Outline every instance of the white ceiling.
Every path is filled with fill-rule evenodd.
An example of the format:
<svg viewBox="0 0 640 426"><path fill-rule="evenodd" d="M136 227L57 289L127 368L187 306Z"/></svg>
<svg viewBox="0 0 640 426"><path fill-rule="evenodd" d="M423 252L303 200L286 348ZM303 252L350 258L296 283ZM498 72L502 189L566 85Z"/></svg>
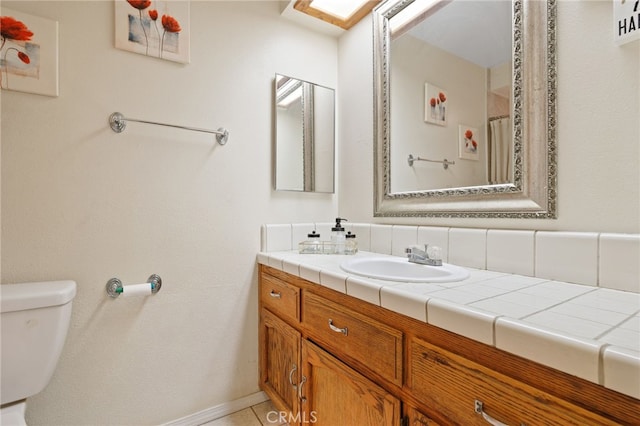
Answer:
<svg viewBox="0 0 640 426"><path fill-rule="evenodd" d="M433 45L483 67L489 68L511 60L512 31L511 0L455 0L430 16L422 23L416 26L409 31L411 35Z"/></svg>

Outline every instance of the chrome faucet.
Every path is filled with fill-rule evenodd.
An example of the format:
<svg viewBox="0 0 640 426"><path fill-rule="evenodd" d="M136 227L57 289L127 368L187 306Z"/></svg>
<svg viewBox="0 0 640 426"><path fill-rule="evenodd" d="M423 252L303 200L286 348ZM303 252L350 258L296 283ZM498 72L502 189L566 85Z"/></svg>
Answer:
<svg viewBox="0 0 640 426"><path fill-rule="evenodd" d="M433 266L442 266L442 261L439 247L434 246L429 250L428 244L425 244L423 249L419 246L415 246L409 247L405 249L409 262L426 265ZM431 257L427 252L432 251Z"/></svg>

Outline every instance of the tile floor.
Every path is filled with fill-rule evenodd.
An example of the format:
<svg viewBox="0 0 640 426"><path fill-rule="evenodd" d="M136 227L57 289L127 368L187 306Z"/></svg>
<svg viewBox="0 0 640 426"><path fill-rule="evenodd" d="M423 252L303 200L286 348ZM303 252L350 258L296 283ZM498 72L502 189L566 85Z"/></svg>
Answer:
<svg viewBox="0 0 640 426"><path fill-rule="evenodd" d="M200 426L285 426L288 424L279 422L278 411L269 400L264 402L207 423Z"/></svg>

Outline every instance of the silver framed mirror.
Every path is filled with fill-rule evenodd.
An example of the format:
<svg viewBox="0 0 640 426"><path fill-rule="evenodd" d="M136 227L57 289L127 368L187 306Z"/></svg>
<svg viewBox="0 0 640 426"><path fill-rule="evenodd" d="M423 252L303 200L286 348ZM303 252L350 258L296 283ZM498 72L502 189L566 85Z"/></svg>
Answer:
<svg viewBox="0 0 640 426"><path fill-rule="evenodd" d="M506 133L511 143L505 157L509 163L505 177L496 179L491 165L493 136L490 130L494 116L487 114L490 108L479 107L467 108L477 98L465 98L457 89L464 85L469 93L468 78L458 83L432 70L412 68L409 72L395 69L394 55L401 56L399 39L414 37L420 26L438 28L436 39L450 41L455 37L442 32L449 30L459 33L465 26L461 17L451 18L441 27L436 26L455 6L467 8L474 2L485 8L489 2L462 0L389 0L376 8L373 13L374 39L374 216L383 217L463 217L556 218L557 183L556 140L556 30L556 1L516 0L507 3L509 7L506 34L511 60L507 76L509 80L507 114L509 118ZM415 57L435 49L421 46L422 40L413 40L409 52ZM481 163L483 170L477 174L483 179L467 181L459 178ZM486 68L482 93L490 92L490 70ZM406 73L416 74L409 89L400 87L407 82ZM432 65L437 62L433 53L429 53L423 63ZM421 186L421 182L438 182L432 187ZM439 143L449 152L434 151ZM450 85L451 98L441 85ZM411 173L394 173L402 168L410 169ZM404 93L410 94L414 99L407 103ZM478 118L477 112L483 108L486 113ZM477 145L474 137L465 136L480 134ZM466 43L475 36L467 34ZM415 187L410 186L412 177L416 183ZM478 13L466 13L477 18Z"/></svg>
<svg viewBox="0 0 640 426"><path fill-rule="evenodd" d="M276 74L275 81L275 159L274 188L279 191L290 191L334 193L335 187L335 94L333 89L285 75Z"/></svg>

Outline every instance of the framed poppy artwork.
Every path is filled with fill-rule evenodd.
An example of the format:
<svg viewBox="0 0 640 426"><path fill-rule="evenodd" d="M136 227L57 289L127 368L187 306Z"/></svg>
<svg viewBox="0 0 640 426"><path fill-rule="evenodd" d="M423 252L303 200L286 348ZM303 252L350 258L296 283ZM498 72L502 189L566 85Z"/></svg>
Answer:
<svg viewBox="0 0 640 426"><path fill-rule="evenodd" d="M447 125L447 95L445 91L434 85L427 83L425 85L425 122L443 126Z"/></svg>
<svg viewBox="0 0 640 426"><path fill-rule="evenodd" d="M58 69L58 22L40 17L2 7L0 11L0 72L1 76L0 85L3 90L11 90L49 96L59 96Z"/></svg>
<svg viewBox="0 0 640 426"><path fill-rule="evenodd" d="M158 0L115 0L115 46L120 49L156 58L183 63L190 63L190 2L185 0L162 1Z"/></svg>
<svg viewBox="0 0 640 426"><path fill-rule="evenodd" d="M480 137L479 129L464 125L459 125L459 158L463 159L479 161Z"/></svg>

